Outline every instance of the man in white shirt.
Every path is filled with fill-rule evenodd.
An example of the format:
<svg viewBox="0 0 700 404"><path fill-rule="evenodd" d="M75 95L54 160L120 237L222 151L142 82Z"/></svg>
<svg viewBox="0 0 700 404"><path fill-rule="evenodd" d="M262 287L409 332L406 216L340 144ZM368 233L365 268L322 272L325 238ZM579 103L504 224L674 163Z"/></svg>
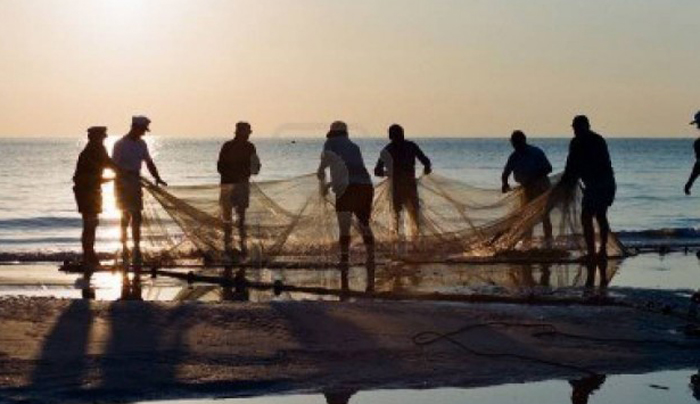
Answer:
<svg viewBox="0 0 700 404"><path fill-rule="evenodd" d="M349 263L349 250L351 239L351 228L353 215L357 218L367 253L367 260L366 264L368 281L367 290L372 292L374 288L374 236L370 226L374 189L359 147L349 139L348 128L344 122L336 121L331 126L324 145L320 164L317 171L317 175L322 184L322 189L327 190L325 182L325 171L329 168L331 180L330 185L336 197L335 206L339 228L340 260L340 269L346 274ZM343 277L343 289L347 280Z"/></svg>
<svg viewBox="0 0 700 404"><path fill-rule="evenodd" d="M133 116L131 130L114 144L112 156L115 165L120 168L115 180L115 194L118 207L121 211L121 240L125 253L127 250L127 228L131 225L133 246L134 252L133 257L136 262L141 260L140 241L143 204L140 177L141 165L144 161L148 169L158 185L167 185L161 178L155 165L150 156L147 144L142 138L149 130L150 119L144 116Z"/></svg>

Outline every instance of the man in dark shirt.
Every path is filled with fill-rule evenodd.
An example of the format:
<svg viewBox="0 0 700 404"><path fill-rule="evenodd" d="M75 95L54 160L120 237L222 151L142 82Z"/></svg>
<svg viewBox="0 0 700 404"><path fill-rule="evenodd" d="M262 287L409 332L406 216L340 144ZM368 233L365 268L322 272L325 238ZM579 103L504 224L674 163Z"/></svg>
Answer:
<svg viewBox="0 0 700 404"><path fill-rule="evenodd" d="M616 183L607 145L603 137L591 130L589 121L586 116L580 115L574 118L572 125L575 136L571 141L565 170L558 187L572 189L580 179L584 186L583 194L581 219L587 248L587 258L592 261L595 256L595 235L593 227L593 216L597 220L600 233L599 259L607 259L607 243L610 230L607 214L608 209L614 201L616 190Z"/></svg>
<svg viewBox="0 0 700 404"><path fill-rule="evenodd" d="M406 209L413 227L413 237L418 236L420 229L419 215L420 211L415 170L416 158L423 164L426 175L431 173L431 161L414 142L405 140L404 131L400 125L394 124L389 127L388 134L391 141L382 151L375 167L375 175L379 177L389 176L392 199L392 205L394 212L394 231L398 236L401 210Z"/></svg>
<svg viewBox="0 0 700 404"><path fill-rule="evenodd" d="M693 184L697 178L700 174L700 137L694 141L694 150L696 158L696 163L695 163L690 176L684 188L686 195L690 195ZM700 131L700 110L695 115L693 120L689 125L695 125Z"/></svg>
<svg viewBox="0 0 700 404"><path fill-rule="evenodd" d="M221 176L220 206L224 223L224 247L229 256L232 251L232 229L233 225L232 210L235 209L238 217L238 226L240 242L240 249L242 256L247 254L245 219L246 210L249 206L250 192L250 176L258 174L261 167L255 146L248 140L252 132L250 124L246 122L238 122L236 126L235 137L224 144L220 152L217 165L217 169Z"/></svg>
<svg viewBox="0 0 700 404"><path fill-rule="evenodd" d="M523 187L525 204L529 203L550 189L551 185L548 176L552 172L552 167L544 152L539 148L528 144L525 134L519 130L515 130L511 136L511 144L514 149L505 166L502 176L502 192L505 193L511 190L508 179L512 172L516 181ZM546 243L551 243L552 235L552 224L548 213L545 213L542 221L544 234Z"/></svg>
<svg viewBox="0 0 700 404"><path fill-rule="evenodd" d="M91 266L99 265L99 261L94 249L96 229L99 223L98 216L102 211L102 199L101 186L104 181L102 177L104 169L115 167L108 155L104 145L104 140L107 136L107 128L102 126L88 128L88 143L80 154L73 179L74 185L73 189L78 209L82 216L83 226L81 239L84 264Z"/></svg>

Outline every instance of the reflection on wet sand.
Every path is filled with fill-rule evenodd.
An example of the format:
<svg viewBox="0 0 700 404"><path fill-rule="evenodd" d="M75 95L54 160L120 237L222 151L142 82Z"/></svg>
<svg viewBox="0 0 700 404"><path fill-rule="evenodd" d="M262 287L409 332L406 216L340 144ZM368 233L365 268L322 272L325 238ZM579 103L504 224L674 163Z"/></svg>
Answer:
<svg viewBox="0 0 700 404"><path fill-rule="evenodd" d="M426 265L395 263L377 268L375 293L388 295L434 294L464 296L479 294L505 296L551 296L588 297L596 292L595 284L599 285L598 291L604 296L608 284L617 271L618 261L611 261L598 264L540 264L514 265L434 264ZM178 290L172 299L178 301L190 300L213 301L259 301L317 299L346 300L352 296L357 297L368 287L367 275L363 267L353 267L345 270L261 269L239 268L234 266L221 269L202 269L187 277L189 282L179 282L166 286ZM148 290L151 296L162 287L150 280L144 285L138 274L131 277L122 277L120 298L125 299L141 299L142 287ZM295 286L314 288L330 292L325 294L295 290ZM203 283L195 280L197 275L206 277L210 281ZM259 285L272 285L265 289Z"/></svg>

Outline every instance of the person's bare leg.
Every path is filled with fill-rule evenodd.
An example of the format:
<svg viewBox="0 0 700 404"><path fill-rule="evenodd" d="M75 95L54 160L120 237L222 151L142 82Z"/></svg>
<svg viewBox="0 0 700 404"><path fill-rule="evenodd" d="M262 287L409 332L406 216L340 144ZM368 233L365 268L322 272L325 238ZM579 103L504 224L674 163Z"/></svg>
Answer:
<svg viewBox="0 0 700 404"><path fill-rule="evenodd" d="M132 219L131 222L132 237L134 254L133 255L134 260L139 264L142 258L141 255L140 245L141 237L141 231L142 217L141 212L131 212Z"/></svg>
<svg viewBox="0 0 700 404"><path fill-rule="evenodd" d="M545 241L545 248L551 248L553 240L553 228L550 216L548 213L544 213L543 220L542 222Z"/></svg>
<svg viewBox="0 0 700 404"><path fill-rule="evenodd" d="M600 258L605 259L607 258L607 246L610 230L610 228L607 216L607 208L604 208L596 213L596 219L598 223L600 234L600 241L599 254Z"/></svg>
<svg viewBox="0 0 700 404"><path fill-rule="evenodd" d="M595 234L593 226L593 213L585 209L584 209L581 215L581 220L583 229L587 252L587 259L592 260L595 256Z"/></svg>
<svg viewBox="0 0 700 404"><path fill-rule="evenodd" d="M350 230L352 222L352 212L338 212L337 216L339 228L339 236L340 258L340 262L341 266L347 266L349 261L349 248L351 239L350 234Z"/></svg>
<svg viewBox="0 0 700 404"><path fill-rule="evenodd" d="M121 234L120 238L123 248L125 252L127 251L128 235L127 230L131 222L131 214L127 211L121 211L121 219L120 223L121 227Z"/></svg>
<svg viewBox="0 0 700 404"><path fill-rule="evenodd" d="M363 240L366 250L366 254L367 258L366 262L367 280L367 285L366 290L370 292L374 291L375 281L375 242L373 233L369 222L369 218L360 218L360 227L362 232Z"/></svg>
<svg viewBox="0 0 700 404"><path fill-rule="evenodd" d="M237 209L238 223L238 227L240 242L240 250L243 256L247 255L247 242L246 219L246 210L242 208Z"/></svg>
<svg viewBox="0 0 700 404"><path fill-rule="evenodd" d="M132 221L131 219L132 240L134 245L134 250L140 250L141 232L142 217L141 212L131 212Z"/></svg>
<svg viewBox="0 0 700 404"><path fill-rule="evenodd" d="M221 207L222 211L223 231L223 245L225 253L229 253L232 247L232 235L233 221L232 212L230 206L222 205Z"/></svg>
<svg viewBox="0 0 700 404"><path fill-rule="evenodd" d="M419 204L417 200L412 200L408 202L407 210L409 218L411 224L412 238L413 243L417 243L420 232L420 225Z"/></svg>
<svg viewBox="0 0 700 404"><path fill-rule="evenodd" d="M83 251L83 260L85 263L92 264L96 263L97 257L94 249L96 230L98 223L97 215L83 214L83 229L81 238L81 242Z"/></svg>

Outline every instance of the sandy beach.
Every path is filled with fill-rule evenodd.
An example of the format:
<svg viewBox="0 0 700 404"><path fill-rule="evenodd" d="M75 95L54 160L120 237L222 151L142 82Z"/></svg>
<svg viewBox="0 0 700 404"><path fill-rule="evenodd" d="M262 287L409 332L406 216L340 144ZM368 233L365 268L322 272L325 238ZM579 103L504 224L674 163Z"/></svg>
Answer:
<svg viewBox="0 0 700 404"><path fill-rule="evenodd" d="M42 298L0 298L0 402L95 402L197 396L241 396L273 392L347 390L408 387L419 388L446 386L472 387L560 378L577 379L588 375L583 371L510 357L496 358L471 354L445 339L420 347L412 338L421 331L449 332L466 326L495 321L521 324L546 323L562 332L605 339L623 339L628 341L592 341L559 334L535 335L540 328L493 325L454 335L453 339L478 352L515 354L591 370L599 374L644 372L659 369L693 368L700 358L700 339L687 337L678 331L686 323L675 317L627 307L599 306L552 306L369 301L353 302L188 303L146 302L111 302ZM681 301L673 292L656 292L656 298Z"/></svg>

